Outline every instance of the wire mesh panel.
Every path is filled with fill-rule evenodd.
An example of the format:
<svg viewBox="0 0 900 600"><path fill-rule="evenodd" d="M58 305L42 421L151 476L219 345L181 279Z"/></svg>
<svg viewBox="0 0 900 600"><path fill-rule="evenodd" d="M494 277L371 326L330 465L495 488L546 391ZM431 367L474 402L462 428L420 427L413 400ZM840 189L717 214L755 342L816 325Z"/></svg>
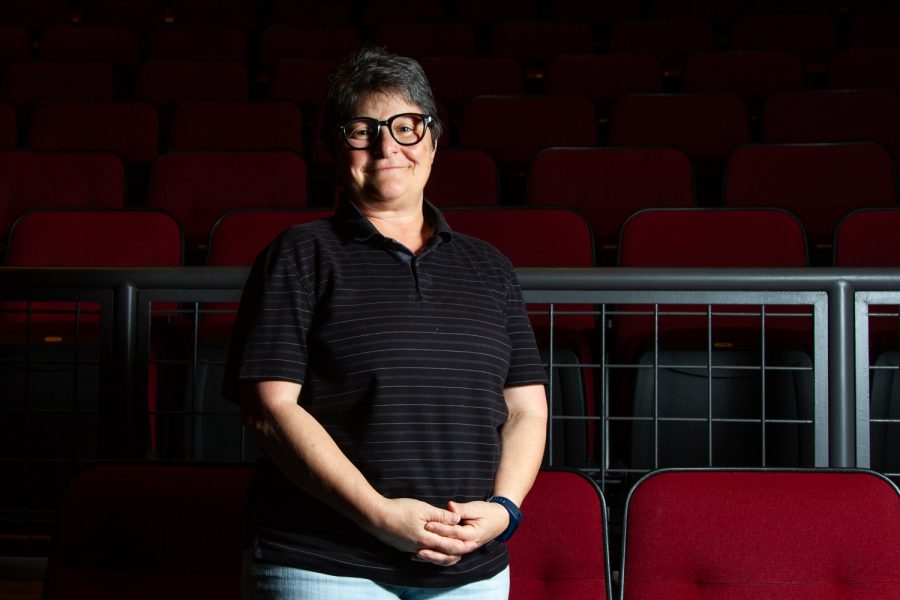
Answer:
<svg viewBox="0 0 900 600"><path fill-rule="evenodd" d="M900 312L897 305L900 301L900 292L857 292L855 305L856 351L856 372L857 404L856 409L857 465L874 469L900 481Z"/></svg>
<svg viewBox="0 0 900 600"><path fill-rule="evenodd" d="M210 461L248 461L260 454L253 439L243 427L238 404L224 398L222 384L240 289L224 290L205 290L198 291L174 290L155 290L141 294L138 320L146 325L138 338L140 356L146 359L146 368L141 375L147 380L146 391L148 454L162 458Z"/></svg>
<svg viewBox="0 0 900 600"><path fill-rule="evenodd" d="M550 381L551 422L547 461L553 466L578 466L593 472L601 483L632 481L637 475L660 467L719 466L769 467L822 466L828 464L827 299L823 292L707 292L646 291L592 291L576 295L581 302L595 300L594 314L599 324L584 347L591 352L574 359L563 338L550 337L550 351L545 353ZM569 315L565 300L572 292L529 289L526 281L526 301L549 304L554 325ZM572 457L571 435L584 437L587 446L582 455ZM580 402L566 397L580 392ZM576 429L572 424L584 421L587 425Z"/></svg>
<svg viewBox="0 0 900 600"><path fill-rule="evenodd" d="M115 408L109 390L114 383L112 322L113 294L111 290L80 289L60 291L0 287L0 480L0 539L21 539L29 546L42 544L49 537L53 514L62 490L71 475L83 464L108 454L115 443Z"/></svg>

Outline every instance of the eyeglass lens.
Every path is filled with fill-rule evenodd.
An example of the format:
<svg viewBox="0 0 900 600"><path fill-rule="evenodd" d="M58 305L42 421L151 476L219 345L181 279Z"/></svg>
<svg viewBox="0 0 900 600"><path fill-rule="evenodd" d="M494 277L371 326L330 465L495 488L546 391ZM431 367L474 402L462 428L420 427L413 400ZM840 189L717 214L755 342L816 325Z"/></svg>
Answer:
<svg viewBox="0 0 900 600"><path fill-rule="evenodd" d="M401 145L415 145L424 138L427 127L428 120L425 115L410 113L396 115L384 121L379 121L375 119L364 117L352 120L342 126L346 140L353 148L366 148L374 144L378 137L381 125L387 126L394 140Z"/></svg>

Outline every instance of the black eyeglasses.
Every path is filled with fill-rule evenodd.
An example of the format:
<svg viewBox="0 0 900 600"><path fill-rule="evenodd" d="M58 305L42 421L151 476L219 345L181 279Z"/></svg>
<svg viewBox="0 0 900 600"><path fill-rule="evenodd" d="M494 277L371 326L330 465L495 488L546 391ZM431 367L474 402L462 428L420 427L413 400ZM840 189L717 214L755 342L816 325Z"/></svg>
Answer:
<svg viewBox="0 0 900 600"><path fill-rule="evenodd" d="M382 126L386 126L397 143L404 146L410 146L418 144L424 138L428 128L433 125L433 116L416 113L403 113L392 116L386 120L379 120L367 117L359 117L351 120L339 127L346 141L352 148L365 149L374 145L378 140Z"/></svg>

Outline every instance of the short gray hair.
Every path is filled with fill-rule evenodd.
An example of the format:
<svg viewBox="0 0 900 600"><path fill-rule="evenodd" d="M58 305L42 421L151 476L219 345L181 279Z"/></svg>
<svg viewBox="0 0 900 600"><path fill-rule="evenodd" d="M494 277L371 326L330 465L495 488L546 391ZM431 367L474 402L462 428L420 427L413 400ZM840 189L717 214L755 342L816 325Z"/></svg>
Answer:
<svg viewBox="0 0 900 600"><path fill-rule="evenodd" d="M325 106L325 127L323 138L332 145L338 140L337 131L339 126L358 115L354 114L355 106L366 96L373 93L396 93L421 109L424 113L432 116L432 137L435 144L442 133L442 124L437 115L437 109L433 94L422 67L416 60L391 53L385 48L377 46L368 46L341 62L331 74Z"/></svg>

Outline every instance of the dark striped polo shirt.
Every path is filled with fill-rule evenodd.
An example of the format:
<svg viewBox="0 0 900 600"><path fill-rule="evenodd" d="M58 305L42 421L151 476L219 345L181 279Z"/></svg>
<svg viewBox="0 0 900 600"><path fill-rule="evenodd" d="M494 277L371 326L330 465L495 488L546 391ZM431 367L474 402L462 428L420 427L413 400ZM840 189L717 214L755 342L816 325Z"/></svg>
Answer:
<svg viewBox="0 0 900 600"><path fill-rule="evenodd" d="M286 380L302 383L300 404L319 421L377 491L389 498L411 497L445 508L449 500L466 501L486 498L491 494L500 453L499 429L508 417L503 388L545 382L545 375L523 303L520 287L510 262L488 243L451 231L439 211L426 202L425 212L436 233L417 255L379 233L351 203L344 202L332 218L293 227L281 235L256 261L242 299L225 389L236 390L237 380ZM412 561L409 554L390 548L288 482L270 462L262 460L253 488L255 514L253 550L257 559L333 574L362 577L389 584L426 587L451 587L493 576L509 564L504 545L495 541L466 556L456 566L444 567Z"/></svg>

